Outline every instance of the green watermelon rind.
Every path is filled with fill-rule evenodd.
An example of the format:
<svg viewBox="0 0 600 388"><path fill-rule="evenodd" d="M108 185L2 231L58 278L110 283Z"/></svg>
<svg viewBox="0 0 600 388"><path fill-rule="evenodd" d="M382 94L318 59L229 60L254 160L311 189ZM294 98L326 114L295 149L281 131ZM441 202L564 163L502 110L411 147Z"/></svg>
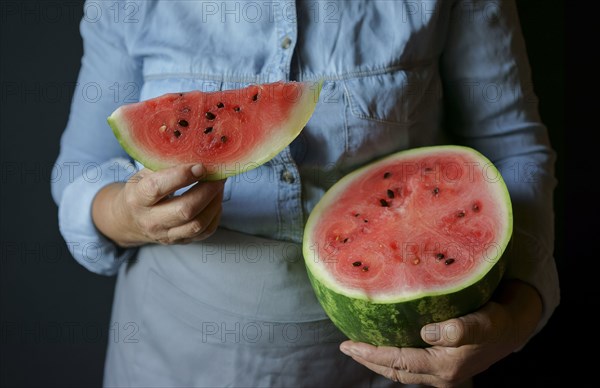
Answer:
<svg viewBox="0 0 600 388"><path fill-rule="evenodd" d="M374 303L366 300L349 297L331 290L326 286L308 269L308 276L319 302L334 324L351 340L368 343L379 346L420 347L428 346L421 337L420 332L423 326L430 323L443 321L465 315L474 311L488 302L493 292L498 285L503 275L505 267L505 260L501 258L481 280L467 287L448 294L427 296L403 302L391 303Z"/></svg>
<svg viewBox="0 0 600 388"><path fill-rule="evenodd" d="M309 278L320 304L337 327L349 338L355 341L365 342L380 346L422 347L427 345L420 336L421 327L429 323L443 321L473 312L488 301L501 280L506 266L503 254L511 238L513 219L509 192L496 167L484 156L471 148L453 145L416 148L396 153L361 168L345 176L330 189L314 208L307 222L304 235L303 252ZM318 221L319 215L356 177L389 162L405 159L438 151L451 151L468 152L495 172L499 179L496 186L499 197L503 199L506 206L506 228L498 244L500 250L495 260L485 260L490 264L461 284L441 290L416 293L410 296L396 297L385 296L380 298L368 297L364 294L343 288L334 282L330 275L318 266L319 258L316 254L311 232Z"/></svg>
<svg viewBox="0 0 600 388"><path fill-rule="evenodd" d="M297 137L308 122L314 111L322 89L323 81L321 80L316 83L316 90L312 93L312 87L306 82L302 100L296 103L292 114L287 122L275 132L279 136L272 136L268 142L263 143L262 147L258 147L243 160L234 160L229 164L208 173L204 180L218 180L249 171L262 165L269 161L283 150ZM123 117L125 106L117 109L106 119L121 146L133 159L138 161L145 167L155 171L173 166L172 162L161 161L157 158L143 153L133 146L128 135L128 126Z"/></svg>

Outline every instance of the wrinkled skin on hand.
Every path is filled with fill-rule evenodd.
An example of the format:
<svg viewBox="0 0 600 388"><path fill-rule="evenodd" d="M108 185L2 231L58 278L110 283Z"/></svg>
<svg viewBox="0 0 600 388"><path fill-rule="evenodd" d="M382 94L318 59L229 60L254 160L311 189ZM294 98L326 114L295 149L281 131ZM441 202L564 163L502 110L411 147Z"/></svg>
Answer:
<svg viewBox="0 0 600 388"><path fill-rule="evenodd" d="M93 203L93 219L99 230L122 247L128 247L142 245L147 243L182 244L205 239L214 233L220 220L224 181L198 182L205 176L206 172L203 166L190 164L173 167L155 172L148 169L141 170L125 183L115 183L107 186L98 193ZM172 196L174 191L195 184L181 196Z"/></svg>
<svg viewBox="0 0 600 388"><path fill-rule="evenodd" d="M424 326L421 331L421 336L432 347L424 348L401 348L385 346L377 346L349 341L343 342L340 346L340 350L368 368L392 380L408 384L424 384L439 387L450 387L461 383L479 373L525 344L537 326L541 315L541 299L536 290L527 284L519 281L511 281L502 284L496 297L476 312L457 318Z"/></svg>

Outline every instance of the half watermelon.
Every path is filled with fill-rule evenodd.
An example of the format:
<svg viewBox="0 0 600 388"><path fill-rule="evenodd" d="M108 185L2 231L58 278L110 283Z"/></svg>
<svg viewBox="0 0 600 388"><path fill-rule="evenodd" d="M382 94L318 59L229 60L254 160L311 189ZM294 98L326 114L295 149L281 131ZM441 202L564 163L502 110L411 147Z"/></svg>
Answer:
<svg viewBox="0 0 600 388"><path fill-rule="evenodd" d="M303 250L310 280L321 304L334 323L351 339L378 345L409 346L426 346L419 333L423 325L463 315L473 311L488 301L503 275L505 264L501 259L512 233L512 213L509 194L500 174L491 162L473 149L456 146L424 147L397 153L354 172L343 178L326 193L311 213L305 229Z"/></svg>
<svg viewBox="0 0 600 388"><path fill-rule="evenodd" d="M307 123L316 107L322 83L278 82L269 84L254 85L241 89L227 91L172 93L137 103L122 106L113 112L108 119L115 135L128 154L146 167L155 170L185 163L203 163L207 169L209 180L221 179L253 169L269 161L295 139Z"/></svg>

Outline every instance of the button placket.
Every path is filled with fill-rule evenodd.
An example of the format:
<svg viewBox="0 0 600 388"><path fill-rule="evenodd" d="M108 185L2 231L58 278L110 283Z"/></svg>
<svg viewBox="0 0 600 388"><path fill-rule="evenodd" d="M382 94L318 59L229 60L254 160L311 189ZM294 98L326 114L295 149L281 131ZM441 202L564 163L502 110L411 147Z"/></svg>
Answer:
<svg viewBox="0 0 600 388"><path fill-rule="evenodd" d="M299 173L294 160L291 155L289 147L285 147L271 162L274 170L277 187L277 207L278 227L277 238L290 241L301 242L303 230L304 217L301 194L302 190ZM276 50L277 54L268 75L270 82L281 80L289 80L291 64L297 33L297 18L295 1L283 1L278 3L277 12L274 12L276 29L278 38Z"/></svg>
<svg viewBox="0 0 600 388"><path fill-rule="evenodd" d="M303 220L304 222L301 191L301 184L298 170L289 150L289 148L285 148L281 153L274 158L276 173L279 178L278 187L278 194L277 198L279 230L278 235L279 238L291 241L300 242L302 238Z"/></svg>
<svg viewBox="0 0 600 388"><path fill-rule="evenodd" d="M295 1L286 1L283 2L278 15L279 45L278 51L279 53L279 69L282 74L284 79L289 80L291 63L297 36L297 14Z"/></svg>

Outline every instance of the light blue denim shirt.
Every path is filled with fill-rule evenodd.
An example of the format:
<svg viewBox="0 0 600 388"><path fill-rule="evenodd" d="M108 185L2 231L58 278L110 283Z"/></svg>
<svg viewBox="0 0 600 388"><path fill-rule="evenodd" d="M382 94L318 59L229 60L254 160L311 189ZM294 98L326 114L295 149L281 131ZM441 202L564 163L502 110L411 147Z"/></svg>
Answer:
<svg viewBox="0 0 600 388"><path fill-rule="evenodd" d="M282 80L325 81L316 111L300 137L271 161L260 168L226 180L221 227L278 240L301 242L305 219L322 194L343 175L372 160L396 151L424 145L456 143L476 148L498 165L512 194L515 222L513 242L506 254L509 260L507 277L520 279L535 286L545 303L541 328L559 302L558 280L553 255L553 218L552 193L556 182L553 174L554 154L539 116L515 5L510 1L278 1L270 2L159 1L87 2L81 28L85 51L68 124L63 135L52 186L53 195L59 206L59 227L76 260L93 272L109 275L117 272L119 265L136 253L134 249L120 249L97 231L91 217L91 202L100 188L112 182L126 180L136 169L116 140L105 119L118 106L172 92L195 90L209 91L239 88L250 84Z"/></svg>

